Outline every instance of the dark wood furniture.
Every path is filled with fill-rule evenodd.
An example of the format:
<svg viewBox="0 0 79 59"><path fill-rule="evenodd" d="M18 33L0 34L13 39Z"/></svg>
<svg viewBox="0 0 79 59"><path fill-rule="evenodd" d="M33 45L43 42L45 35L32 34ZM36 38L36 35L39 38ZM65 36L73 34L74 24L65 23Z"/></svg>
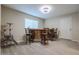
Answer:
<svg viewBox="0 0 79 59"><path fill-rule="evenodd" d="M36 42L42 41L41 40L41 35L40 37L41 31L44 29L30 29L30 31L32 34L32 40Z"/></svg>
<svg viewBox="0 0 79 59"><path fill-rule="evenodd" d="M41 44L45 44L43 45L48 44L49 36L48 38L49 33L49 29L48 28L44 28L41 32Z"/></svg>
<svg viewBox="0 0 79 59"><path fill-rule="evenodd" d="M25 32L26 38L26 44L30 44L31 43L31 39L32 33L30 33L30 29L29 28L25 28Z"/></svg>
<svg viewBox="0 0 79 59"><path fill-rule="evenodd" d="M57 29L51 28L53 29L46 28L42 28L44 29L29 29L29 33L28 34L26 30L25 29L26 35L26 43L27 41L32 42L41 42L43 44L48 44L48 40L49 40L53 41L57 39L58 35L57 37ZM27 38L28 37L30 38Z"/></svg>
<svg viewBox="0 0 79 59"><path fill-rule="evenodd" d="M53 41L57 39L58 37L58 29L57 28L54 28L50 29L49 33L49 37L51 41Z"/></svg>
<svg viewBox="0 0 79 59"><path fill-rule="evenodd" d="M33 30L29 29L30 37L30 42L34 42L35 36L35 32Z"/></svg>

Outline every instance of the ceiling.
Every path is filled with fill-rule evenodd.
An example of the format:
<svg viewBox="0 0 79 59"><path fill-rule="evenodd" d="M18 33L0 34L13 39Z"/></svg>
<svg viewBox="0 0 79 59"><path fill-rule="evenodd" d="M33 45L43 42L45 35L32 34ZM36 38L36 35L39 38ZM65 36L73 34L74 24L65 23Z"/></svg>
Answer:
<svg viewBox="0 0 79 59"><path fill-rule="evenodd" d="M26 13L31 15L45 19L46 19L58 16L72 13L79 12L79 5L77 4L49 4L52 8L51 12L47 14L44 14L39 11L39 9L42 5L43 7L43 4L7 4L3 6L6 6L13 9Z"/></svg>

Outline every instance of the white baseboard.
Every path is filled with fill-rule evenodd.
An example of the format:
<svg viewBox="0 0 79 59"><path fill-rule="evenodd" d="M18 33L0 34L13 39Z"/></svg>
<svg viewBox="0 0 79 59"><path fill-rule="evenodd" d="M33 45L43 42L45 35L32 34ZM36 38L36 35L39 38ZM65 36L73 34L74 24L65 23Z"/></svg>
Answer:
<svg viewBox="0 0 79 59"><path fill-rule="evenodd" d="M71 39L61 38L58 39L64 39L74 41L79 43L79 41Z"/></svg>

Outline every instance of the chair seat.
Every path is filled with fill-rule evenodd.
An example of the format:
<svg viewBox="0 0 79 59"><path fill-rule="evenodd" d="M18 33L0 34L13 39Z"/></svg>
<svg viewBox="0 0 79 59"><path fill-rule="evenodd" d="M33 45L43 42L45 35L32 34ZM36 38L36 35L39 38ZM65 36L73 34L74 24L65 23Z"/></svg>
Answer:
<svg viewBox="0 0 79 59"><path fill-rule="evenodd" d="M31 33L27 33L26 35L33 35Z"/></svg>

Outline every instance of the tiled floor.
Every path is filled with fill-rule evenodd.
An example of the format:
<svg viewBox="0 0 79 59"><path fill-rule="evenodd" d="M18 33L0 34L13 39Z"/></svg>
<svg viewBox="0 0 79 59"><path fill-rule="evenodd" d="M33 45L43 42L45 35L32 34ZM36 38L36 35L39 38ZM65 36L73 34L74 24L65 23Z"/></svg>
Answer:
<svg viewBox="0 0 79 59"><path fill-rule="evenodd" d="M44 46L45 45L41 45L39 42L33 43L29 45L19 45L8 47L10 48L1 49L1 54L4 55L79 55L79 43L68 40L60 39L61 40L53 41L49 41L49 44Z"/></svg>

